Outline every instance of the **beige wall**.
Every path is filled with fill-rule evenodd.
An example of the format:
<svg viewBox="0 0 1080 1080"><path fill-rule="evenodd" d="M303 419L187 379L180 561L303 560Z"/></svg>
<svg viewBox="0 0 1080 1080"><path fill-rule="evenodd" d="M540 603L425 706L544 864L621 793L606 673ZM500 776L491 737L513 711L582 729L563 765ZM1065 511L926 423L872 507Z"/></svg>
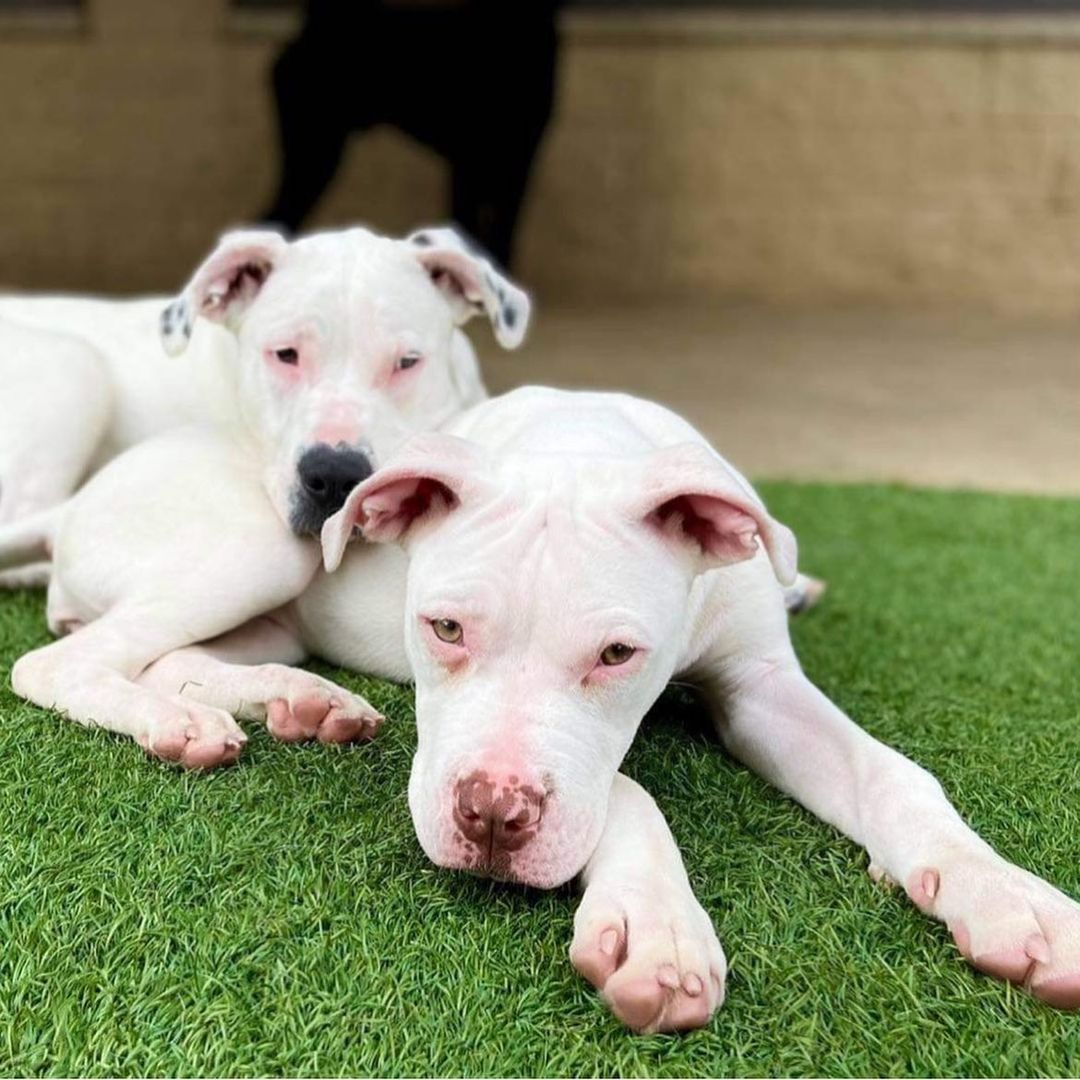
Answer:
<svg viewBox="0 0 1080 1080"><path fill-rule="evenodd" d="M809 29L710 19L628 26L592 17L568 24L559 115L544 150L523 235L520 274L550 302L657 298L968 305L1025 314L1070 314L1080 309L1080 36L1001 31L943 34ZM80 33L0 29L0 281L21 286L113 290L176 287L219 230L256 212L268 197L273 169L273 133L264 77L279 37L241 31L227 21L224 0L89 0L88 24ZM392 231L438 216L445 180L438 160L388 131L354 141L346 167L319 213L318 225L360 218Z"/></svg>

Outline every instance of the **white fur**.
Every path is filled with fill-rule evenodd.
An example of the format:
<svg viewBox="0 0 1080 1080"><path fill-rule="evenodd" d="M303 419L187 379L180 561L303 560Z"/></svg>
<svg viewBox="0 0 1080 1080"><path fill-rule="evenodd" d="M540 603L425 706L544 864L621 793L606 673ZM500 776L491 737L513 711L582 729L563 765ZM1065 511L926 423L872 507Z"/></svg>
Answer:
<svg viewBox="0 0 1080 1080"><path fill-rule="evenodd" d="M528 298L480 257L470 254L451 230L432 230L428 243L388 239L359 228L287 242L274 232L243 231L227 234L172 304L161 298L121 301L78 298L9 296L0 301L0 525L62 502L82 479L120 450L182 425L208 422L233 430L259 462L261 480L282 519L288 521L298 493L297 463L303 451L319 443L357 447L377 466L408 434L436 426L486 396L472 348L458 326L479 311L487 313L506 348L519 344L529 317ZM301 356L295 368L277 361L274 350L295 346ZM410 351L423 357L416 367L395 373L395 361ZM498 293L474 291L476 281L491 282Z"/></svg>
<svg viewBox="0 0 1080 1080"><path fill-rule="evenodd" d="M728 750L867 849L875 873L901 883L923 910L945 920L974 964L1021 982L1056 1005L1080 1004L1080 907L1044 882L1000 858L964 824L931 775L863 732L806 679L790 646L783 585L793 572L794 543L745 482L689 425L657 405L622 396L525 389L474 407L437 435L417 436L355 492L323 529L324 558L332 566L357 523L380 543L352 543L335 574L319 571L317 548L283 529L260 493L255 464L235 442L183 433L140 447L103 470L66 510L58 530L51 616L90 625L17 663L12 679L19 694L130 735L190 765L235 758L241 737L225 722L241 697L255 715L275 713L286 730L312 736L346 719L358 737L377 722L369 707L324 687L300 687L282 706L288 675L272 666L263 691L243 664L295 663L311 651L358 670L416 681L418 744L408 796L418 837L432 859L550 887L580 872L585 889L575 931L572 959L628 1024L644 1031L704 1024L723 996L724 958L709 920L693 897L675 844L652 800L617 771L643 715L673 675L696 682L715 705L717 731ZM516 813L521 787L543 789L543 812L528 843L502 854L469 841L453 811L460 780L479 771L493 779ZM593 666L612 641L630 642L641 650L623 669ZM461 655L433 636L432 619L454 619L465 628ZM154 482L165 469L173 479L167 492ZM172 651L222 633L211 645Z"/></svg>

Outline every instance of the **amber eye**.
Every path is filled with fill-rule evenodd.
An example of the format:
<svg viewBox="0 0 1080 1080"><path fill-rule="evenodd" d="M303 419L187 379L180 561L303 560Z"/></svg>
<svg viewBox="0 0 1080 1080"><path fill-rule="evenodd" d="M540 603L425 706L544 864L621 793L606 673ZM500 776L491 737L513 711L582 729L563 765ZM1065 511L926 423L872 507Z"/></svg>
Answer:
<svg viewBox="0 0 1080 1080"><path fill-rule="evenodd" d="M421 353L414 351L410 351L399 358L395 365L395 370L406 370L413 367L421 361Z"/></svg>
<svg viewBox="0 0 1080 1080"><path fill-rule="evenodd" d="M606 666L618 666L627 662L636 652L635 648L624 643L612 643L603 650L600 656L601 663Z"/></svg>
<svg viewBox="0 0 1080 1080"><path fill-rule="evenodd" d="M275 350L275 356L282 363L295 366L298 362L298 351L294 348L284 348Z"/></svg>
<svg viewBox="0 0 1080 1080"><path fill-rule="evenodd" d="M442 641L449 644L460 644L463 638L463 628L459 623L451 619L434 619L431 623L435 635Z"/></svg>

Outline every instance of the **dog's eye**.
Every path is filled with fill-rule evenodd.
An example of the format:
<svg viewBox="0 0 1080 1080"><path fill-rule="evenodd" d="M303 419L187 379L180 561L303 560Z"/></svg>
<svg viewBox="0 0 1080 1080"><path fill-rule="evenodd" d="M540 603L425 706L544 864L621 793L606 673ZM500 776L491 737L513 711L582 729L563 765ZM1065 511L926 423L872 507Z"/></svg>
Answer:
<svg viewBox="0 0 1080 1080"><path fill-rule="evenodd" d="M616 642L609 645L603 650L600 656L601 663L606 666L618 666L627 662L635 653L636 649L628 644Z"/></svg>
<svg viewBox="0 0 1080 1080"><path fill-rule="evenodd" d="M275 350L275 355L278 360L284 364L293 365L298 364L298 351L294 348L283 348Z"/></svg>
<svg viewBox="0 0 1080 1080"><path fill-rule="evenodd" d="M431 623L435 635L442 641L449 644L461 644L463 637L463 627L453 619L434 619Z"/></svg>
<svg viewBox="0 0 1080 1080"><path fill-rule="evenodd" d="M418 351L409 351L398 358L395 364L395 370L399 371L409 369L415 366L421 361L422 357Z"/></svg>

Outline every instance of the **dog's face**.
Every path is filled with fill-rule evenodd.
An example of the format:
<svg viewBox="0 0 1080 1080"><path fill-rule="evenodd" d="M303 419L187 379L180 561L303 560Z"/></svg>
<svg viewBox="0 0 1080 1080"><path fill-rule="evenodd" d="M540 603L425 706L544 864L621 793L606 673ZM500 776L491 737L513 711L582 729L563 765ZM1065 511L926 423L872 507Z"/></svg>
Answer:
<svg viewBox="0 0 1080 1080"><path fill-rule="evenodd" d="M618 460L584 460L554 455L488 460L475 445L448 436L420 437L355 493L322 533L328 568L335 566L355 522L370 540L403 539L409 554L405 635L416 688L418 744L408 793L414 826L425 852L437 865L474 871L542 887L559 885L579 872L594 849L604 825L611 783L643 717L673 674L686 645L688 603L694 580L705 570L753 556L758 534L784 575L793 574L794 540L706 448L696 445Z"/></svg>
<svg viewBox="0 0 1080 1080"><path fill-rule="evenodd" d="M261 447L267 491L281 515L298 535L317 534L326 518L340 508L347 494L412 433L432 429L484 396L473 355L456 328L478 311L488 314L499 342L510 349L522 341L529 316L528 298L482 259L468 252L454 232L444 229L424 230L405 241L382 238L362 229L311 236L289 244L274 232L238 232L225 237L179 298L162 313L162 334L169 352L184 350L200 316L226 325L237 337L237 394L246 424Z"/></svg>

